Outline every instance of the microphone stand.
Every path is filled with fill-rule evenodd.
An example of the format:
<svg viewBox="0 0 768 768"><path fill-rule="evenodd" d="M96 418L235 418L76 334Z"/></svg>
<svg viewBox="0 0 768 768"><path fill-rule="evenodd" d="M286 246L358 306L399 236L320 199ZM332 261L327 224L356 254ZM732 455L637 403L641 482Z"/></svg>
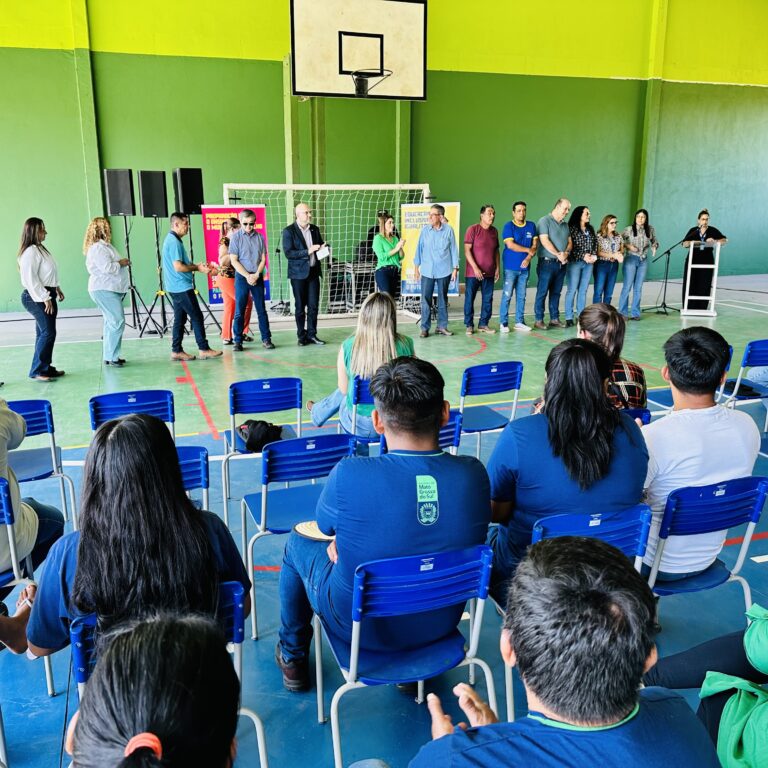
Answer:
<svg viewBox="0 0 768 768"><path fill-rule="evenodd" d="M279 291L279 299L270 303L270 311L280 315L290 315L290 302L283 299L283 291L284 289L282 267L282 261L280 257L281 249L276 246L274 253L277 264ZM270 279L270 291L274 282Z"/></svg>
<svg viewBox="0 0 768 768"><path fill-rule="evenodd" d="M663 280L662 299L660 304L642 309L642 312L654 311L658 314L663 314L668 315L670 310L679 313L681 310L671 306L667 305L666 300L669 275L670 257L672 250L684 242L683 238L661 254L652 259L652 264L660 259L666 257L664 277Z"/></svg>

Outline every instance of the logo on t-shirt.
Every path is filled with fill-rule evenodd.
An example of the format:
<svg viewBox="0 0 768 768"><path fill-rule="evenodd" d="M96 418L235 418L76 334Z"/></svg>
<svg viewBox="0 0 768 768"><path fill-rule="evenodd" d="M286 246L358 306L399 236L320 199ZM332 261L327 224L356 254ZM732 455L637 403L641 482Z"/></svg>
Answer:
<svg viewBox="0 0 768 768"><path fill-rule="evenodd" d="M417 519L423 525L431 525L435 523L439 516L439 505L437 483L434 477L427 475L416 475L417 493Z"/></svg>

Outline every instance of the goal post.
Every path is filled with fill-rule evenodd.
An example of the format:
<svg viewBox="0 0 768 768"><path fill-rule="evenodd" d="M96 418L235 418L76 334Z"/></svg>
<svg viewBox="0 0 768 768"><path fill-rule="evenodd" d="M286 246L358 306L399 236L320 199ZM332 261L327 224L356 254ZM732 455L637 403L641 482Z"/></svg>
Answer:
<svg viewBox="0 0 768 768"><path fill-rule="evenodd" d="M373 274L377 263L371 245L378 228L378 212L384 210L393 216L397 230L401 230L400 205L432 201L429 184L386 184L351 185L227 183L223 187L223 203L239 206L264 205L266 210L266 223L271 261L269 269L273 304L285 307L292 299L284 254L276 252L281 246L280 236L283 228L295 221L294 207L299 203L306 203L313 211L313 223L319 227L324 239L331 247L331 258L324 268L324 278L321 282L320 313L325 314L355 313L364 299L375 287Z"/></svg>

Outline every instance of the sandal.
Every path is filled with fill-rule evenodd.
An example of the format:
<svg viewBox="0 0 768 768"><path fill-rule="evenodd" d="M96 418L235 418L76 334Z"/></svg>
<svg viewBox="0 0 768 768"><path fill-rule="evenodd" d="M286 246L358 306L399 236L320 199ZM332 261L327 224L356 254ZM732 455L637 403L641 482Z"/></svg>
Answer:
<svg viewBox="0 0 768 768"><path fill-rule="evenodd" d="M315 402L311 400L308 400L306 404L306 410L311 413L313 408L315 404Z"/></svg>

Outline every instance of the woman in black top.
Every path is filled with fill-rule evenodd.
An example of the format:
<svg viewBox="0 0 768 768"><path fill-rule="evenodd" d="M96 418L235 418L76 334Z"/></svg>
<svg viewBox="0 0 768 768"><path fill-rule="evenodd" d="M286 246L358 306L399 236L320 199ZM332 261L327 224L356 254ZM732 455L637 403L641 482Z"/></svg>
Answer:
<svg viewBox="0 0 768 768"><path fill-rule="evenodd" d="M693 251L693 266L700 265L714 265L714 245L719 242L723 246L727 241L725 235L716 228L709 226L709 213L707 209L703 209L698 215L698 225L689 230L684 237L683 246L687 248L693 243L698 244ZM706 296L710 294L713 272L709 269L691 269L690 293L695 296ZM690 299L688 303L687 309L709 309L709 301L705 299ZM688 292L687 278L690 255L686 259L683 275L683 303L685 307L685 298Z"/></svg>
<svg viewBox="0 0 768 768"><path fill-rule="evenodd" d="M573 246L572 250L568 257L567 272L567 288L565 300L565 309L566 327L572 327L574 323L574 298L576 301L576 314L579 315L585 307L588 287L592 276L593 266L597 259L597 237L594 229L590 222L590 212L588 206L577 206L572 212L568 223Z"/></svg>

